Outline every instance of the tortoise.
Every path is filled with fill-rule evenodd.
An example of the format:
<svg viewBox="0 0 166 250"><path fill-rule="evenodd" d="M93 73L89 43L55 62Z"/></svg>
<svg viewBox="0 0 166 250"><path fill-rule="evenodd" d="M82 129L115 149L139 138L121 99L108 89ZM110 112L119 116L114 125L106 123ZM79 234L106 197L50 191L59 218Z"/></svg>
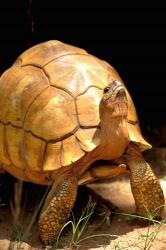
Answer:
<svg viewBox="0 0 166 250"><path fill-rule="evenodd" d="M42 241L46 244L50 244L66 222L76 199L78 186L93 182L97 180L107 179L127 173L130 174L131 187L135 201L137 213L143 215L155 211L160 216L163 210L164 200L163 192L159 183L150 166L145 160L142 154L144 150L152 147L142 136L135 108L129 93L119 75L113 67L103 60L99 59L80 48L55 40L51 40L33 46L20 55L11 67L3 73L0 79L0 162L3 169L20 180L45 185L52 185L39 217L39 230Z"/></svg>

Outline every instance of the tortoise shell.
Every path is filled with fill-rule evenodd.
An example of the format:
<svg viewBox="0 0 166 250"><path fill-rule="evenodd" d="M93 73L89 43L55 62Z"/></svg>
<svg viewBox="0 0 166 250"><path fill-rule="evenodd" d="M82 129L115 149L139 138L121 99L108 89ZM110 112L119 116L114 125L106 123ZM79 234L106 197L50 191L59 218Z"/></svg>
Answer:
<svg viewBox="0 0 166 250"><path fill-rule="evenodd" d="M24 174L27 180L43 183L42 178L47 172L58 170L62 167L68 166L82 157L100 144L100 131L99 104L103 93L103 89L111 82L115 80L123 81L113 67L107 63L89 54L84 50L55 40L42 43L35 46L25 51L5 73L1 76L0 83L0 161L6 170L17 177L21 178L20 169ZM138 144L142 150L151 147L143 138L140 131L137 117L134 105L128 91L127 93L128 103L129 107L128 118L128 127L130 140ZM32 176L32 172L40 173L40 182Z"/></svg>

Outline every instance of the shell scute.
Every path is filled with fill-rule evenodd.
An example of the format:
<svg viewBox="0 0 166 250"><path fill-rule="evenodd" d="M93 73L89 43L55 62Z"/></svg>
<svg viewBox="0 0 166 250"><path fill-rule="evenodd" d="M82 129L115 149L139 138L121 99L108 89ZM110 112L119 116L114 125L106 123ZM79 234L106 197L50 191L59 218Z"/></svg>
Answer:
<svg viewBox="0 0 166 250"><path fill-rule="evenodd" d="M30 48L23 53L21 55L17 60L19 60L21 65L23 66L28 65L35 65L39 67L42 67L51 61L67 54L85 54L87 53L85 50L75 47L71 45L66 44L56 40L49 40L51 41L44 42L36 45Z"/></svg>
<svg viewBox="0 0 166 250"><path fill-rule="evenodd" d="M26 117L24 126L26 131L30 131L37 136L47 141L52 140L59 140L63 137L72 132L78 125L77 119L77 115L74 101L72 97L64 91L53 87L49 87L34 101L29 110Z"/></svg>
<svg viewBox="0 0 166 250"><path fill-rule="evenodd" d="M106 86L108 79L108 72L106 68L104 66L100 65L100 61L96 59L96 58L89 55L66 55L66 56L52 62L48 64L44 67L44 70L49 78L50 82L51 85L60 88L62 88L69 92L73 96L75 97L83 93L91 86L95 86L102 89Z"/></svg>
<svg viewBox="0 0 166 250"><path fill-rule="evenodd" d="M11 123L16 126L22 127L27 112L29 108L38 95L40 95L43 90L49 87L49 83L42 70L32 66L28 66L23 68L13 67L4 74L2 76L0 80L0 89L1 87L0 96L0 121L4 123L4 124Z"/></svg>

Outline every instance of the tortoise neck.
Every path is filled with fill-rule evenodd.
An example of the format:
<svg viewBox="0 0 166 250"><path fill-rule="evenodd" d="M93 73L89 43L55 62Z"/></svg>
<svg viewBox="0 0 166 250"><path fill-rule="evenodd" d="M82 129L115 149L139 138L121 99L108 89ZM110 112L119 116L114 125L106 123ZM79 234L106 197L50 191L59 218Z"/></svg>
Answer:
<svg viewBox="0 0 166 250"><path fill-rule="evenodd" d="M126 128L126 121L123 117L117 116L119 117L113 117L109 119L108 120L108 116L103 115L101 122L101 137L102 141L106 142L110 142L114 139L116 138L116 140L118 139L120 135L120 130L121 132L122 128Z"/></svg>
<svg viewBox="0 0 166 250"><path fill-rule="evenodd" d="M112 117L109 120L108 117L103 114L101 121L101 146L103 149L102 154L103 152L103 156L101 156L105 159L113 159L121 156L128 142L128 132L126 118L122 116Z"/></svg>

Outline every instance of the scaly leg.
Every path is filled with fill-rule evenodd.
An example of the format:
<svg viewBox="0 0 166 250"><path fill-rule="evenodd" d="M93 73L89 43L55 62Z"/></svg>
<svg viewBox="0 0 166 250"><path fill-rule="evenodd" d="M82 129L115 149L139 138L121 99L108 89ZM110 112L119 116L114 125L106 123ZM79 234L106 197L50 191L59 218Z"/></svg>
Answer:
<svg viewBox="0 0 166 250"><path fill-rule="evenodd" d="M133 195L135 200L136 206L136 212L141 215L147 216L149 214L157 215L154 217L160 217L162 213L164 206L164 201L165 203L163 192L160 185L159 181L154 174L150 166L145 160L142 155L137 145L131 143L127 149L126 154L126 161L128 166L129 166L131 173L130 177L131 181L131 187Z"/></svg>
<svg viewBox="0 0 166 250"><path fill-rule="evenodd" d="M39 219L39 226L40 236L42 240L46 245L51 243L55 237L56 236L57 236L59 232L66 222L70 215L70 213L75 201L77 192L77 181L76 177L70 174L68 174L64 176L59 180L57 185L56 180L52 187L47 197L43 208Z"/></svg>

